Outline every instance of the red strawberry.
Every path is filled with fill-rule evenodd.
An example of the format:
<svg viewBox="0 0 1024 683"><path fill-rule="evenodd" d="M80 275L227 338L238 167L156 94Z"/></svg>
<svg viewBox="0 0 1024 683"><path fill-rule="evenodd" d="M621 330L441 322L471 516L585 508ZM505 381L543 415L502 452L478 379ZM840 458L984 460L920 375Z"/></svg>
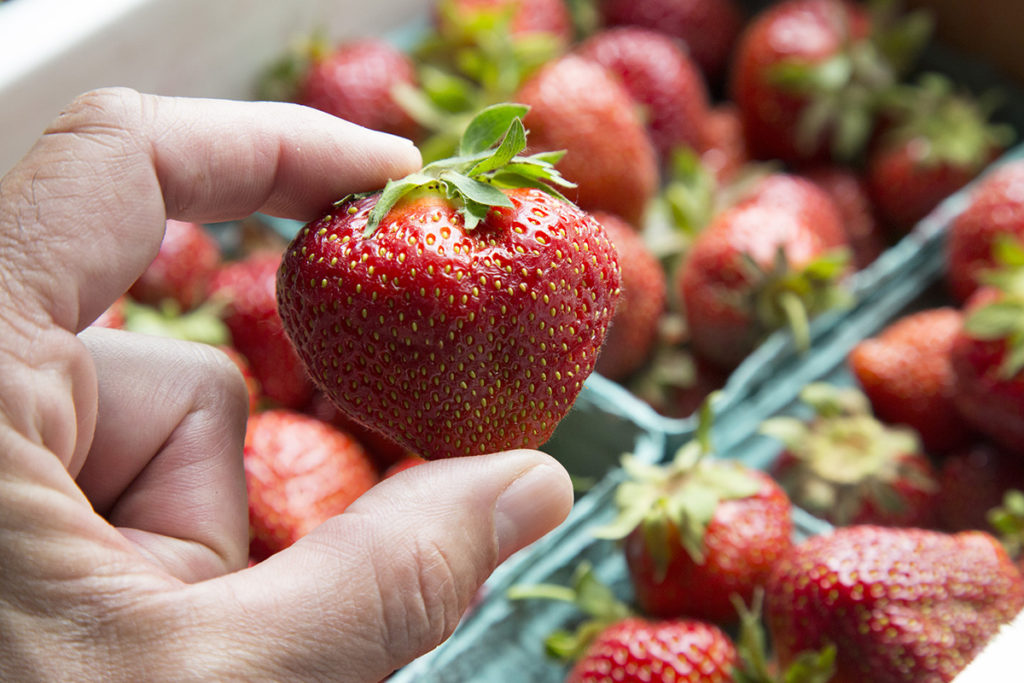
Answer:
<svg viewBox="0 0 1024 683"><path fill-rule="evenodd" d="M980 284L979 276L985 271L996 266L993 249L999 235L1024 240L1024 161L1012 161L999 167L983 178L972 192L969 205L950 225L946 245L947 279L953 296L960 302L966 301Z"/></svg>
<svg viewBox="0 0 1024 683"><path fill-rule="evenodd" d="M284 325L320 388L349 416L427 459L536 446L546 441L570 407L592 369L619 296L620 276L613 246L598 223L569 202L539 189L544 178L562 183L551 163L558 155L518 156L526 144L521 105L499 105L484 110L465 131L460 157L434 163L405 179L389 183L382 193L338 202L334 212L300 230L281 265L277 288Z"/></svg>
<svg viewBox="0 0 1024 683"><path fill-rule="evenodd" d="M844 254L848 247L839 212L827 194L808 180L776 173L761 180L752 196L720 214L696 237L678 273L676 285L683 305L694 352L721 368L733 368L772 330L789 325L801 346L807 345L807 316L837 305L836 282L846 271Z"/></svg>
<svg viewBox="0 0 1024 683"><path fill-rule="evenodd" d="M621 27L598 32L579 46L577 53L602 65L618 76L629 93L646 114L646 125L652 141L662 160L666 160L675 148L683 146L698 150L704 144L704 130L709 111L708 93L701 73L677 42L662 32L638 27Z"/></svg>
<svg viewBox="0 0 1024 683"><path fill-rule="evenodd" d="M639 225L648 203L657 190L658 174L655 150L636 111L633 99L611 72L590 60L571 55L549 63L524 84L516 99L532 108L523 121L530 130L530 148L537 150L567 149L566 156L559 165L562 174L578 186L572 195L585 210L603 210L618 215L635 225Z"/></svg>
<svg viewBox="0 0 1024 683"><path fill-rule="evenodd" d="M617 307L595 368L602 375L615 380L623 379L638 370L648 359L657 340L659 321L665 306L666 292L666 278L661 264L647 246L635 228L616 216L601 212L595 212L591 215L603 226L618 254L622 280L622 296Z"/></svg>
<svg viewBox="0 0 1024 683"><path fill-rule="evenodd" d="M433 21L440 34L456 44L472 40L472 34L483 29L500 29L517 38L528 37L544 34L554 37L560 44L567 45L572 41L574 32L571 15L564 0L438 0L433 11Z"/></svg>
<svg viewBox="0 0 1024 683"><path fill-rule="evenodd" d="M672 463L662 466L643 466L627 457L623 463L630 478L616 491L619 519L596 532L602 538L625 537L624 552L637 602L645 613L664 617L685 615L721 622L733 622L737 617L733 593L746 603L751 600L755 588L763 583L771 566L792 544L791 504L784 491L766 474L733 461L710 459L710 408L703 408L698 436L678 452Z"/></svg>
<svg viewBox="0 0 1024 683"><path fill-rule="evenodd" d="M341 44L325 55L315 55L301 83L297 97L299 103L321 110L365 127L415 139L419 131L419 126L398 103L393 95L395 88L403 85L414 86L417 81L414 64L410 57L389 43L375 38L366 38Z"/></svg>
<svg viewBox="0 0 1024 683"><path fill-rule="evenodd" d="M870 400L875 414L885 422L908 425L919 434L926 449L932 452L945 452L963 445L971 438L971 431L960 415L954 401L954 380L951 358L953 342L963 323L963 314L954 308L944 307L909 314L893 322L874 337L858 343L848 355L849 368Z"/></svg>
<svg viewBox="0 0 1024 683"><path fill-rule="evenodd" d="M660 31L682 40L691 56L710 81L717 81L724 72L743 22L743 16L738 3L734 0L603 0L600 4L600 12L605 22L610 25L634 25Z"/></svg>
<svg viewBox="0 0 1024 683"><path fill-rule="evenodd" d="M1024 294L987 287L975 293L966 304L964 326L953 342L951 357L955 386L954 400L964 419L977 430L1013 453L1024 456L1024 353L1021 348L1024 343ZM1024 248L1019 258L1024 259Z"/></svg>
<svg viewBox="0 0 1024 683"><path fill-rule="evenodd" d="M831 164L808 169L801 173L821 188L832 198L842 217L844 229L852 251L853 265L859 270L864 268L874 261L886 249L886 241L874 213L874 209L864 180L848 167Z"/></svg>
<svg viewBox="0 0 1024 683"><path fill-rule="evenodd" d="M768 7L750 21L740 38L730 73L730 92L741 113L748 142L755 157L793 163L851 158L862 149L874 127L876 97L896 81L896 69L882 48L897 41L881 40L876 44L871 42L879 30L861 5L843 0L785 0Z"/></svg>
<svg viewBox="0 0 1024 683"><path fill-rule="evenodd" d="M211 283L211 298L224 302L224 320L230 331L234 347L246 357L265 395L283 406L298 409L306 405L312 396L313 386L283 327L278 313L275 295L276 275L282 256L274 252L260 252L247 256L244 260L223 264Z"/></svg>
<svg viewBox="0 0 1024 683"><path fill-rule="evenodd" d="M129 290L130 296L138 302L153 306L160 306L164 300L173 300L181 311L188 311L202 303L207 295L209 283L221 261L220 247L212 235L201 224L172 220L168 220L158 254Z"/></svg>
<svg viewBox="0 0 1024 683"><path fill-rule="evenodd" d="M323 392L317 390L307 406L305 412L332 425L337 428L355 437L367 450L378 467L383 469L405 458L410 453L407 449L395 443L379 432L367 428L352 419L338 409Z"/></svg>
<svg viewBox="0 0 1024 683"><path fill-rule="evenodd" d="M835 683L900 683L908 681L951 681L1003 624L1011 620L1024 605L1024 580L997 541L986 533L970 532L952 535L927 530L856 526L809 538L774 565L766 591L766 617L775 651L784 666L802 652L833 644L837 650Z"/></svg>
<svg viewBox="0 0 1024 683"><path fill-rule="evenodd" d="M113 302L97 319L93 321L92 326L102 327L112 329L123 329L125 322L125 315L124 310L126 302L126 297L122 296Z"/></svg>
<svg viewBox="0 0 1024 683"><path fill-rule="evenodd" d="M884 425L872 415L866 397L858 391L821 384L810 384L801 393L802 402L813 409L814 415L809 419L790 417L771 418L762 424L761 431L782 441L785 448L771 471L796 505L837 525L874 524L893 526L929 526L933 524L938 487L930 461L922 451L916 434L907 429Z"/></svg>
<svg viewBox="0 0 1024 683"><path fill-rule="evenodd" d="M942 76L930 74L923 77L920 86L907 86L896 95L899 99L897 118L868 152L865 175L871 197L879 216L894 234L903 235L929 213L944 199L968 183L1002 152L1012 134L1009 128L988 123L988 113L978 101L968 95L954 93L952 84Z"/></svg>
<svg viewBox="0 0 1024 683"><path fill-rule="evenodd" d="M638 616L615 596L608 586L599 581L589 563L582 561L573 574L570 587L554 584L512 586L508 596L513 599L545 598L571 602L589 617L572 633L560 630L551 634L545 642L548 653L564 661L575 663L565 680L569 683L584 683L674 681L697 683L732 683L734 669L740 662L736 648L724 632L712 623L683 618L658 620Z"/></svg>
<svg viewBox="0 0 1024 683"><path fill-rule="evenodd" d="M273 553L284 549L329 518L342 512L377 481L377 471L361 446L348 435L314 418L288 410L280 409L250 415L245 438L244 459L249 500L251 533L256 546Z"/></svg>
<svg viewBox="0 0 1024 683"><path fill-rule="evenodd" d="M703 128L704 137L700 152L701 164L717 178L720 183L727 183L751 160L738 111L733 104L719 104L709 111Z"/></svg>
<svg viewBox="0 0 1024 683"><path fill-rule="evenodd" d="M988 516L990 511L1002 504L1006 493L1013 489L1024 490L1024 462L1017 456L986 442L978 442L944 456L939 470L940 502L938 509L942 528L948 531L962 531L971 529L991 531Z"/></svg>

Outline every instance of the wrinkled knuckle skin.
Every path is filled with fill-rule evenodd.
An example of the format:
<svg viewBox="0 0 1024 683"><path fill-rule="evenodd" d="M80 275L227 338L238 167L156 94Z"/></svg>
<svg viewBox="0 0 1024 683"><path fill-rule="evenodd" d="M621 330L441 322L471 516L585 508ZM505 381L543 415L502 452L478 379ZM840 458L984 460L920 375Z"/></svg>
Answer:
<svg viewBox="0 0 1024 683"><path fill-rule="evenodd" d="M57 117L46 130L45 134L88 132L93 129L127 128L126 123L139 115L142 105L142 95L133 89L121 87L112 87L88 91L76 97Z"/></svg>
<svg viewBox="0 0 1024 683"><path fill-rule="evenodd" d="M227 355L215 347L204 345L197 345L196 349L199 354L199 373L204 379L207 393L214 395L216 404L223 409L230 409L231 413L243 416L248 413L248 391L243 377L238 367Z"/></svg>

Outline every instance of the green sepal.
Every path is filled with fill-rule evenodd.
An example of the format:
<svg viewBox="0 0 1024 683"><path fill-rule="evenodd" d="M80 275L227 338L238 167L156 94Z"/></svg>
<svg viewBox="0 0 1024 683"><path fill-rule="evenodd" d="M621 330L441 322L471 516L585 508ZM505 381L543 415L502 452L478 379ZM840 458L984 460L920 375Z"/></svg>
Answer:
<svg viewBox="0 0 1024 683"><path fill-rule="evenodd" d="M526 131L520 118L516 117L512 121L498 147L494 153L481 161L468 172L471 177L499 169L504 166L508 166L511 162L526 146Z"/></svg>
<svg viewBox="0 0 1024 683"><path fill-rule="evenodd" d="M505 136L516 119L521 120L529 112L529 107L525 105L512 103L505 103L490 106L484 109L471 121L463 134L459 148L459 154L465 156L479 153L492 147Z"/></svg>
<svg viewBox="0 0 1024 683"><path fill-rule="evenodd" d="M124 302L124 329L132 332L201 343L217 346L229 344L231 340L230 332L220 316L223 305L216 301L210 301L189 312L181 313L177 302L173 300L166 300L157 308L141 304L126 298Z"/></svg>
<svg viewBox="0 0 1024 683"><path fill-rule="evenodd" d="M1006 549L1009 556L1014 559L1018 559L1024 547L1024 492L1016 489L1011 489L1004 494L1002 505L992 509L986 514L989 523Z"/></svg>

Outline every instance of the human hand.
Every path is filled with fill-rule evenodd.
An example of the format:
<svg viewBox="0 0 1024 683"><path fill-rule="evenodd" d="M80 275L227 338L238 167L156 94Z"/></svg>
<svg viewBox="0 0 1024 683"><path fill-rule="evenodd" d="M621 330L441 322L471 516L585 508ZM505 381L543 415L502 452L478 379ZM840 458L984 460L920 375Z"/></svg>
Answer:
<svg viewBox="0 0 1024 683"><path fill-rule="evenodd" d="M566 471L543 453L521 451L427 463L385 481L285 551L247 570L247 507L241 454L246 412L245 388L233 364L212 347L101 329L82 330L132 283L158 251L166 218L209 222L243 217L255 211L310 220L339 196L375 188L416 168L416 149L398 138L373 133L316 111L279 103L249 103L161 98L116 88L82 95L56 121L22 161L0 180L0 678L81 680L282 679L378 680L448 637L478 588L497 564L562 521L572 502Z"/></svg>

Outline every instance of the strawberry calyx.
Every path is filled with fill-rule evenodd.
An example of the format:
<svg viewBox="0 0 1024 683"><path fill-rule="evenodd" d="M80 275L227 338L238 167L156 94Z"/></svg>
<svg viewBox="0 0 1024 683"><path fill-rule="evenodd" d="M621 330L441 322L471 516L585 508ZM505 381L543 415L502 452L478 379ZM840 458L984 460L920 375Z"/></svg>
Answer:
<svg viewBox="0 0 1024 683"><path fill-rule="evenodd" d="M463 217L465 230L473 230L494 207L512 208L512 202L501 189L534 188L569 202L554 186L570 188L576 186L561 176L554 166L564 155L564 151L538 153L527 157L519 155L526 147L526 131L521 119L530 108L520 104L499 104L485 108L472 120L461 138L458 155L431 163L402 179L389 181L380 193L379 199L369 213L364 237L371 236L391 209L402 199L414 191L425 191L442 195L455 205ZM349 195L335 204L338 208L354 199L374 194Z"/></svg>
<svg viewBox="0 0 1024 683"><path fill-rule="evenodd" d="M636 615L630 607L616 598L611 589L598 578L591 563L583 561L574 570L569 586L554 584L515 585L509 588L506 596L512 600L535 599L557 600L575 605L588 617L575 631L560 629L549 635L545 642L546 651L552 656L563 661L572 661L581 657L598 634L612 624Z"/></svg>
<svg viewBox="0 0 1024 683"><path fill-rule="evenodd" d="M992 246L996 267L981 273L981 282L998 290L1001 294L996 299L970 312L964 322L964 332L974 339L985 341L1001 341L1005 343L1004 356L998 371L999 378L1005 380L1012 378L1024 369L1024 243L1006 235L1000 235Z"/></svg>
<svg viewBox="0 0 1024 683"><path fill-rule="evenodd" d="M1011 489L1005 493L1002 504L988 512L987 517L989 523L996 532L998 537L1012 559L1016 560L1020 559L1024 545L1024 492L1016 489Z"/></svg>
<svg viewBox="0 0 1024 683"><path fill-rule="evenodd" d="M123 307L125 321L122 329L132 332L220 346L229 344L231 340L230 332L220 316L224 304L217 301L209 301L186 313L181 313L179 305L172 299L164 300L159 308L144 305L125 298Z"/></svg>
<svg viewBox="0 0 1024 683"><path fill-rule="evenodd" d="M975 171L979 170L990 161L994 150L1006 148L1014 139L1014 131L1009 125L992 123L990 119L998 103L996 93L975 97L965 92L958 92L950 78L940 74L930 72L921 75L916 84L898 84L882 96L881 111L895 123L885 134L886 146L913 145L914 161L923 167L944 164Z"/></svg>
<svg viewBox="0 0 1024 683"><path fill-rule="evenodd" d="M882 0L870 3L872 29L868 38L851 37L850 18L847 14L841 27L843 46L836 54L815 63L797 58L782 60L769 70L769 78L784 90L807 99L808 105L802 114L796 140L797 148L803 153L812 154L826 134L832 133L831 153L839 160L852 160L863 150L873 130L881 93L892 87L918 54L933 30L929 16L922 12L912 12L900 17L896 17L892 0Z"/></svg>
<svg viewBox="0 0 1024 683"><path fill-rule="evenodd" d="M311 34L294 41L285 54L271 64L261 75L256 85L257 99L272 101L292 102L297 99L302 82L312 65L323 59L330 53L331 45L324 29L318 29Z"/></svg>
<svg viewBox="0 0 1024 683"><path fill-rule="evenodd" d="M805 351L810 347L810 319L819 313L849 306L853 297L841 281L847 272L851 256L849 249L845 247L826 251L800 268L791 267L783 246L779 244L772 264L767 268L758 263L747 253L740 253L749 281L753 283L745 310L752 310L757 323L765 333L782 328L789 328L798 350Z"/></svg>
<svg viewBox="0 0 1024 683"><path fill-rule="evenodd" d="M773 672L769 662L767 641L761 621L763 611L764 589L759 586L754 590L752 604L748 607L738 595L732 594L731 600L740 618L736 648L741 663L733 673L734 683L828 683L835 674L836 647L830 644L817 651L800 652L784 672Z"/></svg>
<svg viewBox="0 0 1024 683"><path fill-rule="evenodd" d="M607 539L622 539L637 529L641 529L658 574L663 577L667 570L673 541L677 541L696 564L703 564L705 557L705 534L720 503L727 500L748 498L760 491L762 484L746 467L736 462L721 460L712 457L711 430L713 419L712 403L717 396L714 392L702 405L699 411L699 424L694 438L679 449L672 462L666 465L643 464L627 453L621 461L628 480L619 485L615 495L618 514L615 520L592 531L595 537Z"/></svg>
<svg viewBox="0 0 1024 683"><path fill-rule="evenodd" d="M796 465L785 469L779 474L780 482L796 503L815 515L826 516L840 524L850 524L866 501L871 501L879 510L895 514L903 511L906 505L895 486L900 482L911 482L915 488L927 491L937 490L937 483L923 471L909 463L907 456L921 452L919 438L911 429L884 424L871 413L869 400L859 390L812 382L800 394L801 402L814 411L810 420L793 417L775 417L764 421L759 428L760 433L781 441Z"/></svg>

